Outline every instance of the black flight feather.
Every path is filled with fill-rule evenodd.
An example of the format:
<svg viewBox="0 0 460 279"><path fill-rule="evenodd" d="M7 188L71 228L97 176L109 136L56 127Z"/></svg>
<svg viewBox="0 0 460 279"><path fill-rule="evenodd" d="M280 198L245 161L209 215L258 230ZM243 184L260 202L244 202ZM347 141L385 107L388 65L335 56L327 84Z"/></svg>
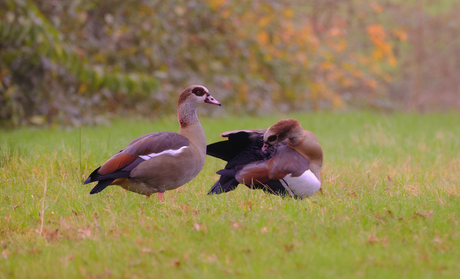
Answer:
<svg viewBox="0 0 460 279"><path fill-rule="evenodd" d="M274 146L270 146L267 150L263 151L261 149L263 145L263 134L250 133L242 131L234 134L230 134L227 140L211 144L207 146L207 155L219 158L228 162L224 169L218 171L220 178L212 187L207 194L219 194L235 190L239 183L235 178L236 173L240 170L247 164L256 161L260 161L270 159L275 155L276 151L275 147L279 145L286 145L286 142L279 143ZM246 185L247 187L255 189L260 189L273 194L281 193L285 189L279 181L271 181L265 184L257 184L250 186Z"/></svg>

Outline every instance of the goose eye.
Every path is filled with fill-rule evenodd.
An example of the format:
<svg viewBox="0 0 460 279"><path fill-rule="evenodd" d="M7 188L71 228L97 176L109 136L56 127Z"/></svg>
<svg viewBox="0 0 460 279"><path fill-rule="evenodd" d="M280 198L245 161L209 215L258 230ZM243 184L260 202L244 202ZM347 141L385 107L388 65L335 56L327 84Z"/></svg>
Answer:
<svg viewBox="0 0 460 279"><path fill-rule="evenodd" d="M268 137L268 141L271 142L276 141L277 137L276 135L273 135Z"/></svg>
<svg viewBox="0 0 460 279"><path fill-rule="evenodd" d="M204 89L200 87L195 87L194 89L193 87L192 93L198 96L202 96L206 93Z"/></svg>

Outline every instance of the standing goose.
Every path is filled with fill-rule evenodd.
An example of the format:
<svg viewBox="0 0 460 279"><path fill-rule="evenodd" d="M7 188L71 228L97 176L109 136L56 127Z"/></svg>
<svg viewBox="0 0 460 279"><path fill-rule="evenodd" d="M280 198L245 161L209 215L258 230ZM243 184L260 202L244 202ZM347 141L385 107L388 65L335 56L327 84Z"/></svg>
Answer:
<svg viewBox="0 0 460 279"><path fill-rule="evenodd" d="M180 95L177 106L177 115L180 126L178 133L166 132L150 133L134 139L128 146L117 153L100 167L93 171L83 184L98 182L96 186L91 190L90 194L95 194L100 192L110 185L118 185L127 190L149 196L154 193L158 193L159 200L164 200L163 192L178 188L194 178L201 170L205 162L206 146L205 134L197 116L197 106L204 103L216 105L222 105L212 97L206 87L199 85L193 85L184 89Z"/></svg>
<svg viewBox="0 0 460 279"><path fill-rule="evenodd" d="M287 119L279 121L266 130L242 130L223 133L221 137L229 139L208 145L207 150L208 155L222 159L228 162L224 169L216 173L222 175L207 194L217 194L232 191L241 183L250 188L261 189L268 193L280 195L289 195L293 197L304 198L314 194L321 188L321 170L323 158L322 149L315 135L311 132L303 129L296 119Z"/></svg>

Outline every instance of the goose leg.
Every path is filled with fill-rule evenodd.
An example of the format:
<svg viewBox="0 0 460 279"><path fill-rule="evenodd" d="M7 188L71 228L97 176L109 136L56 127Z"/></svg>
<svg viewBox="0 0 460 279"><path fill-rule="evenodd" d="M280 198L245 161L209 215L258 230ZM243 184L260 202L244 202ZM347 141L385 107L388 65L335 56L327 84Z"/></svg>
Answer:
<svg viewBox="0 0 460 279"><path fill-rule="evenodd" d="M283 179L280 180L280 181L283 186L289 194L291 197L292 198L294 199L295 197L290 187L289 188L289 184ZM282 183L283 182L285 183Z"/></svg>

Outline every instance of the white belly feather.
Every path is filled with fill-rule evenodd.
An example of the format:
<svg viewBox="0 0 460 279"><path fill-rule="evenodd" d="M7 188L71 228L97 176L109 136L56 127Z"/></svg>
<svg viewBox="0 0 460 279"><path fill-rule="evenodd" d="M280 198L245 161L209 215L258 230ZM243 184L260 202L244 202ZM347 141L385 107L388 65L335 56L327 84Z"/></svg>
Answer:
<svg viewBox="0 0 460 279"><path fill-rule="evenodd" d="M310 196L316 193L321 187L321 183L315 175L309 170L307 170L300 176L294 177L290 174L286 176L282 179L280 181L286 189L287 186L291 190L293 194L302 198Z"/></svg>

